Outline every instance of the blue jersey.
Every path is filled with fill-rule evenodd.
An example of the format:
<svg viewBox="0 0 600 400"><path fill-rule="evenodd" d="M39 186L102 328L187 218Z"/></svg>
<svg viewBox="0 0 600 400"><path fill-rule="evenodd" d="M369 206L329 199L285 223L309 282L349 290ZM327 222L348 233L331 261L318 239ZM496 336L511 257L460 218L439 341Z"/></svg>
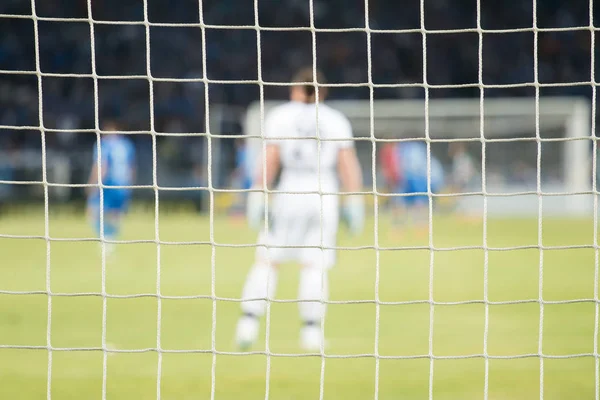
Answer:
<svg viewBox="0 0 600 400"><path fill-rule="evenodd" d="M252 185L251 168L251 162L253 161L249 155L248 147L244 145L237 148L236 151L236 167L240 174L242 189L249 189Z"/></svg>
<svg viewBox="0 0 600 400"><path fill-rule="evenodd" d="M403 143L398 143L396 150L399 161L400 174L405 182L420 182L419 186L424 186L427 192L426 186L428 170L427 151L427 145L423 142L405 142ZM440 161L431 155L430 160L430 167L431 165L430 176L431 188L434 192L440 189L443 184L443 171Z"/></svg>
<svg viewBox="0 0 600 400"><path fill-rule="evenodd" d="M396 149L401 174L405 179L422 179L427 177L427 149L425 143L421 142L406 142L404 143L399 143Z"/></svg>
<svg viewBox="0 0 600 400"><path fill-rule="evenodd" d="M133 145L130 140L122 136L111 134L110 136L106 136L101 139L101 157L102 169L106 172L104 176L103 184L107 186L129 186L133 184L133 177L135 162L135 150ZM94 147L94 162L96 163L98 158L97 147Z"/></svg>

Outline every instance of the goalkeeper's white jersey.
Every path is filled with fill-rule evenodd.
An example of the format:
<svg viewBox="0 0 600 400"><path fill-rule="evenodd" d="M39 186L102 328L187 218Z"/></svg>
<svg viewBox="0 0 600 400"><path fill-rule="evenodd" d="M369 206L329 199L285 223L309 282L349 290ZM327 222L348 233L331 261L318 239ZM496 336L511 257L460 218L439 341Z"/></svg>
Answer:
<svg viewBox="0 0 600 400"><path fill-rule="evenodd" d="M339 150L353 146L351 125L348 119L340 112L322 103L317 105L292 101L273 109L266 117L264 134L268 144L275 144L280 147L281 173L278 190L297 192L314 192L319 190L330 193L339 191L339 184L337 172L337 162ZM317 121L317 106L318 108L318 124Z"/></svg>

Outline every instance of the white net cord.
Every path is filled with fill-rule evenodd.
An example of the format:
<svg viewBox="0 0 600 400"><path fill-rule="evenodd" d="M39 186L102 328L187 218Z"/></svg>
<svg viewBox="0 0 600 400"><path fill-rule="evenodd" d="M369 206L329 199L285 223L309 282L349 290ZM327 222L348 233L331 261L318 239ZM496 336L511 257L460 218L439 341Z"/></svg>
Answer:
<svg viewBox="0 0 600 400"><path fill-rule="evenodd" d="M529 26L494 29L486 28L487 9L485 0L476 0L473 10L474 25L459 28L429 29L429 6L425 0L418 0L418 21L415 13L412 28L382 28L376 21L376 1L364 0L357 5L364 8L364 25L362 19L352 27L320 27L320 12L325 2L317 0L306 0L306 26L278 26L264 22L260 8L265 7L260 0L252 1L253 22L231 24L213 23L206 9L208 0L197 0L198 13L196 22L152 22L152 1L144 0L140 3L140 21L100 20L93 14L94 0L87 0L82 5L87 11L87 17L46 17L35 0L28 0L31 4L31 14L0 14L0 21L11 19L25 20L33 26L34 51L34 68L0 69L0 76L15 76L30 77L35 83L39 95L37 115L39 122L15 123L8 119L0 119L0 130L9 130L24 134L29 130L40 133L41 173L30 179L0 177L0 186L38 186L40 203L40 230L32 234L0 230L0 240L39 241L44 243L43 286L26 288L0 284L0 296L10 299L37 295L47 301L47 315L43 341L18 343L0 341L0 350L34 350L41 353L47 352L47 370L44 359L46 400L59 397L60 373L60 353L92 352L98 355L98 365L95 371L101 400L110 399L113 376L118 369L114 367L112 354L133 354L150 353L157 363L152 373L156 375L156 382L152 381L151 396L158 400L171 396L165 386L170 378L168 356L178 354L201 355L207 358L206 383L206 396L210 384L210 400L220 399L220 390L227 385L221 365L229 365L225 356L233 356L246 362L256 356L264 361L259 370L266 376L260 386L266 400L278 397L280 390L279 359L294 359L313 358L319 366L313 377L315 399L317 383L319 400L326 400L335 396L331 383L338 367L332 360L346 360L349 364L364 359L373 363L368 372L374 378L367 397L377 400L387 397L386 362L417 360L426 365L422 372L422 396L432 400L440 395L446 372L443 360L474 360L481 363L477 380L481 385L480 392L486 400L498 397L496 383L501 376L495 360L528 360L535 364L532 370L536 375L534 399L553 398L554 378L557 368L551 360L566 360L587 359L590 364L586 387L596 400L600 400L600 356L599 352L600 316L600 246L598 242L598 147L596 129L597 96L595 39L598 29L594 24L594 0L589 0L585 7L589 23L578 21L572 26L548 27L544 19L544 5L536 0L531 0L532 17ZM340 100L338 104L346 103L347 109L361 111L348 116L361 132L354 139L356 145L362 144L370 148L364 153L366 177L372 179L363 193L334 193L338 195L358 195L374 198L368 209L373 225L372 244L370 226L358 245L343 244L332 247L324 246L323 224L324 218L323 197L332 194L322 190L320 178L317 194L321 197L321 250L352 251L366 250L374 253L374 264L370 272L374 282L369 288L368 298L338 300L335 296L328 300L320 299L324 305L371 305L374 311L364 323L374 332L366 350L343 354L342 347L328 346L322 341L321 348L313 353L299 353L279 349L279 304L298 305L299 299L266 298L256 300L266 300L264 349L243 352L230 347L226 339L221 338L221 326L228 323L227 302L239 306L240 298L221 290L221 269L221 253L230 250L251 252L266 243L232 243L230 239L220 236L219 202L221 198L241 193L246 194L253 189L237 190L221 185L219 175L221 144L227 140L248 138L243 134L231 134L222 129L210 102L225 101L216 87L231 85L254 86L258 108L254 123L260 128L252 137L261 141L262 154L266 149L264 128L266 115L277 100L271 101L270 92L278 87L289 88L296 83L288 81L281 82L269 79L269 67L266 61L269 41L265 35L283 35L287 32L298 32L310 37L310 61L314 71L313 82L316 93L316 118L319 125L319 91L326 89L362 89L362 99ZM68 230L65 237L59 237L52 214L53 187L86 189L92 185L100 189L105 188L101 171L102 103L99 94L103 81L114 80L124 84L126 80L140 80L148 84L149 130L127 130L126 135L147 135L152 165L146 183L126 188L152 192L151 216L147 216L153 231L144 239L134 238L116 241L104 234L103 190L99 190L100 204L100 237L72 237ZM393 122L401 126L423 127L419 134L427 148L427 189L428 205L427 236L422 242L407 240L394 241L387 237L388 217L384 208L395 194L383 190L379 170L380 146L391 143L405 143L415 138L408 138L406 132L384 133L386 121L394 118L384 110L398 108L398 115ZM96 137L98 157L98 184L51 182L52 153L51 133L74 132ZM151 68L152 60L161 56L160 52L152 50L151 33L154 28L186 28L201 33L200 53L202 73L194 77L174 77L158 76L157 68ZM43 57L43 26L47 23L59 25L78 23L89 27L90 41L89 47L91 67L88 72L46 72ZM184 133L161 132L160 117L154 114L160 100L157 84L203 84L202 97L206 106L202 113L205 120L205 131ZM319 46L320 34L359 34L366 39L365 77L352 82L321 83L317 78L318 64L324 64ZM529 81L504 83L488 80L484 55L484 44L489 36L527 34L533 38L531 58L533 70ZM544 75L544 35L564 33L590 34L590 77L567 82L550 82ZM256 36L256 79L211 79L209 74L212 43L207 39L214 31L245 32ZM44 96L48 90L44 83L53 79L86 80L90 82L90 97L93 101L93 122L91 115L87 127L66 130L47 126L49 105ZM155 251L156 269L152 268L152 277L156 274L155 285L127 294L119 294L111 289L110 264L107 260L107 246L141 244L156 246ZM435 150L454 142L463 142L476 148L477 177L481 179L481 187L458 193L437 193L432 187L432 163L437 155ZM207 158L205 168L206 182L174 187L163 184L161 152L161 139L196 137L206 141ZM123 26L131 26L143 30L146 62L145 70L131 75L102 75L100 51L102 44L98 37L101 28L117 29ZM101 246L100 278L96 277L98 285L88 290L68 291L57 284L56 275L62 266L56 261L59 247L70 242L90 242ZM152 343L116 348L112 344L112 322L108 325L119 307L107 307L113 300L146 299L156 302L156 316L152 312L151 319L156 322L156 334L152 325ZM207 235L201 240L169 236L160 208L164 206L163 199L179 192L206 192L207 199L206 214ZM63 345L56 335L60 298L75 302L80 298L95 298L101 306L101 321L98 325L100 344ZM476 77L467 83L441 83L431 72L436 50L432 43L438 38L457 34L474 36L472 61L476 63ZM548 187L544 175L550 169L546 144L567 147L575 143L587 143L591 149L590 171L591 175L590 187L567 186L564 192ZM169 348L168 304L167 300L199 300L211 303L205 317L211 322L209 340L203 345L190 345L180 349ZM394 83L378 81L377 36L418 37L418 46L422 52L417 69L419 82L410 82L397 79ZM196 262L206 266L206 290L201 293L172 294L167 289L170 262L165 261L170 247L181 248L186 247L207 247L206 260ZM482 252L482 261L478 267L482 277L481 284L477 281L478 294L467 298L453 299L443 298L444 283L439 280L443 272L440 267L446 254L461 251ZM496 191L493 163L495 146L499 144L517 147L526 144L532 148L531 161L535 173L530 186L513 191L500 192ZM503 322L495 319L496 309L507 305L529 305L540 309L534 311L535 328L530 329L535 346L522 351L495 350L496 324ZM525 250L535 253L535 261L531 263L536 278L530 282L530 291L515 298L496 298L494 275L494 253L515 254ZM424 346L415 354L408 354L404 351L388 352L385 321L387 307L396 307L395 311L407 306L421 306L428 309L421 314L427 324L420 336ZM475 243L444 241L443 235L437 236L438 226L444 226L434 202L460 202L465 198L476 198L482 201L476 215L483 231ZM417 298L386 298L387 254L399 251L402 255L412 252L427 253L423 275L419 277L424 289ZM563 353L556 351L551 340L557 334L552 329L553 305L584 305L591 309L586 317L594 336L589 342L589 347L581 350L567 350ZM553 297L551 290L554 283L551 275L554 267L553 251L578 251L588 252L589 280L593 276L594 281L589 290L570 297ZM479 313L476 321L482 329L475 334L482 344L476 350L465 353L442 353L443 340L437 338L447 333L442 325L445 308L456 308L475 304ZM587 224L592 224L593 243L574 243L563 237L559 242L548 231L554 217L550 206L560 196L567 197L589 198L589 213L575 216ZM494 223L501 218L494 213L501 200L516 201L522 198L535 198L534 211L531 215L532 234L528 241L515 244L505 241L495 241ZM551 107L564 104L573 109L565 110L556 119L565 117L561 125L571 124L570 118L577 113L577 109L589 99L590 120L580 125L592 131L581 135L546 136L546 131L555 131L560 122L553 123ZM576 98L571 104L568 96L557 95L560 99L549 108L545 89L588 88L592 95L580 102ZM494 121L522 120L530 118L530 136L502 133ZM453 118L473 128L474 134L468 137L451 134L440 138L438 126ZM504 97L504 91L517 90L532 92L530 108L521 114L510 105L512 97ZM412 100L400 99L404 92L395 92L394 105L378 98L379 90L417 89L423 96ZM472 102L437 98L452 90L466 90L471 88ZM266 186L266 166L263 162L265 208L267 212L274 194L281 193ZM320 327L323 338L329 333L333 318L321 316ZM420 105L423 114L411 116L402 113L416 103ZM319 161L323 145L318 128L315 136L306 140L316 140ZM264 227L267 232L270 228L269 213L265 212ZM560 153L557 163L564 161L564 154ZM43 209L43 232L41 228L41 213ZM215 91L209 98L209 88ZM360 338L360 345L368 339ZM593 359L593 384L591 379ZM199 223L190 219L189 224ZM495 93L501 94L494 100ZM100 354L102 359L100 371ZM217 308L220 313L217 319Z"/></svg>

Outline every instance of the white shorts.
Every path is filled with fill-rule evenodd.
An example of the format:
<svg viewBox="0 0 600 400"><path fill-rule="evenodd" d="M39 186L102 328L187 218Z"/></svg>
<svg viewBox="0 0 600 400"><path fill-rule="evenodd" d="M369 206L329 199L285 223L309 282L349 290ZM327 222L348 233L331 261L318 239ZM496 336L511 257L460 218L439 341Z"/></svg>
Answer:
<svg viewBox="0 0 600 400"><path fill-rule="evenodd" d="M257 258L272 263L297 262L303 264L318 264L327 269L331 268L335 263L336 253L333 248L336 244L339 219L339 201L338 196L330 195L320 196L316 194L278 194L273 197L268 230L263 230L259 236L257 252Z"/></svg>

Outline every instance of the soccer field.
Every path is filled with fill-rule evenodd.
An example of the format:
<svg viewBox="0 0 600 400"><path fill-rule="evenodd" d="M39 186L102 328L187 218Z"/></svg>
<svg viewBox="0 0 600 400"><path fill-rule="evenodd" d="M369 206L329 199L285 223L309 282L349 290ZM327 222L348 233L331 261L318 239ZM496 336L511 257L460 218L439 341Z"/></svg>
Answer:
<svg viewBox="0 0 600 400"><path fill-rule="evenodd" d="M281 355L270 357L269 368L266 355L212 355L213 303L212 299L165 299L160 302L154 297L112 298L107 299L106 339L111 349L132 351L110 353L107 358L106 383L107 399L155 399L158 381L162 399L210 399L212 378L216 399L264 399L267 386L270 399L318 399L323 368L324 399L373 399L378 371L378 399L428 399L430 376L430 304L430 265L433 261L433 301L443 302L483 301L486 254L482 249L431 252L427 249L387 250L340 250L338 266L331 272L331 297L332 301L375 300L377 286L381 302L418 302L413 304L388 304L379 306L379 328L375 303L330 305L326 320L327 358L290 356L301 353L298 344L299 317L295 303L272 303L269 351ZM540 259L543 267L543 299L549 301L594 299L594 248L548 250L528 249L487 251L488 295L490 302L539 299ZM211 295L211 260L213 256L217 297L238 298L254 253L251 247L226 247L225 244L252 244L256 236L241 223L215 216L213 238L216 244L164 245L160 247L160 291L165 296ZM0 295L0 346L46 346L48 336L52 346L59 349L101 347L103 300L101 296L52 296L51 328L48 332L48 297L43 294L4 295ZM433 361L432 391L435 399L483 399L486 362L484 357L460 358L484 353L485 305L477 303L434 306L432 343ZM571 358L545 358L543 362L544 399L593 399L595 376L594 342L595 306L593 302L544 305L542 352L546 356L577 355ZM491 356L523 356L505 359L489 358L489 399L531 399L540 397L540 370L539 345L540 306L536 301L517 304L490 305L486 352ZM97 242L53 241L50 247L50 285L53 293L89 293L102 291L102 271ZM52 351L51 392L53 399L89 399L102 397L103 352L97 351ZM106 264L106 292L111 295L155 294L157 290L157 246L152 243L118 245L117 256ZM4 291L44 291L46 287L46 242L41 239L0 239L0 289ZM0 349L0 399L46 399L49 353L44 349ZM190 213L164 213L159 220L160 240L172 242L211 241L209 218ZM487 243L490 247L536 246L538 242L538 225L535 219L488 220ZM484 235L482 222L466 222L448 217L433 220L434 247L482 246ZM589 220L543 220L543 246L593 245L593 222ZM233 334L240 303L216 301L216 351L234 353ZM38 211L32 214L0 217L0 234L44 235L44 212ZM52 238L79 238L92 236L84 216L51 215L49 229ZM128 217L124 225L123 240L154 239L154 214L137 211ZM394 235L382 214L378 234L380 247L427 246L428 236ZM297 267L287 265L282 271L276 299L292 299L296 296ZM374 246L373 221L361 237L351 238L343 230L340 246ZM265 351L265 332L254 350ZM157 331L164 354L152 350L157 348ZM377 261L381 276L376 286ZM381 357L377 365L375 350Z"/></svg>

